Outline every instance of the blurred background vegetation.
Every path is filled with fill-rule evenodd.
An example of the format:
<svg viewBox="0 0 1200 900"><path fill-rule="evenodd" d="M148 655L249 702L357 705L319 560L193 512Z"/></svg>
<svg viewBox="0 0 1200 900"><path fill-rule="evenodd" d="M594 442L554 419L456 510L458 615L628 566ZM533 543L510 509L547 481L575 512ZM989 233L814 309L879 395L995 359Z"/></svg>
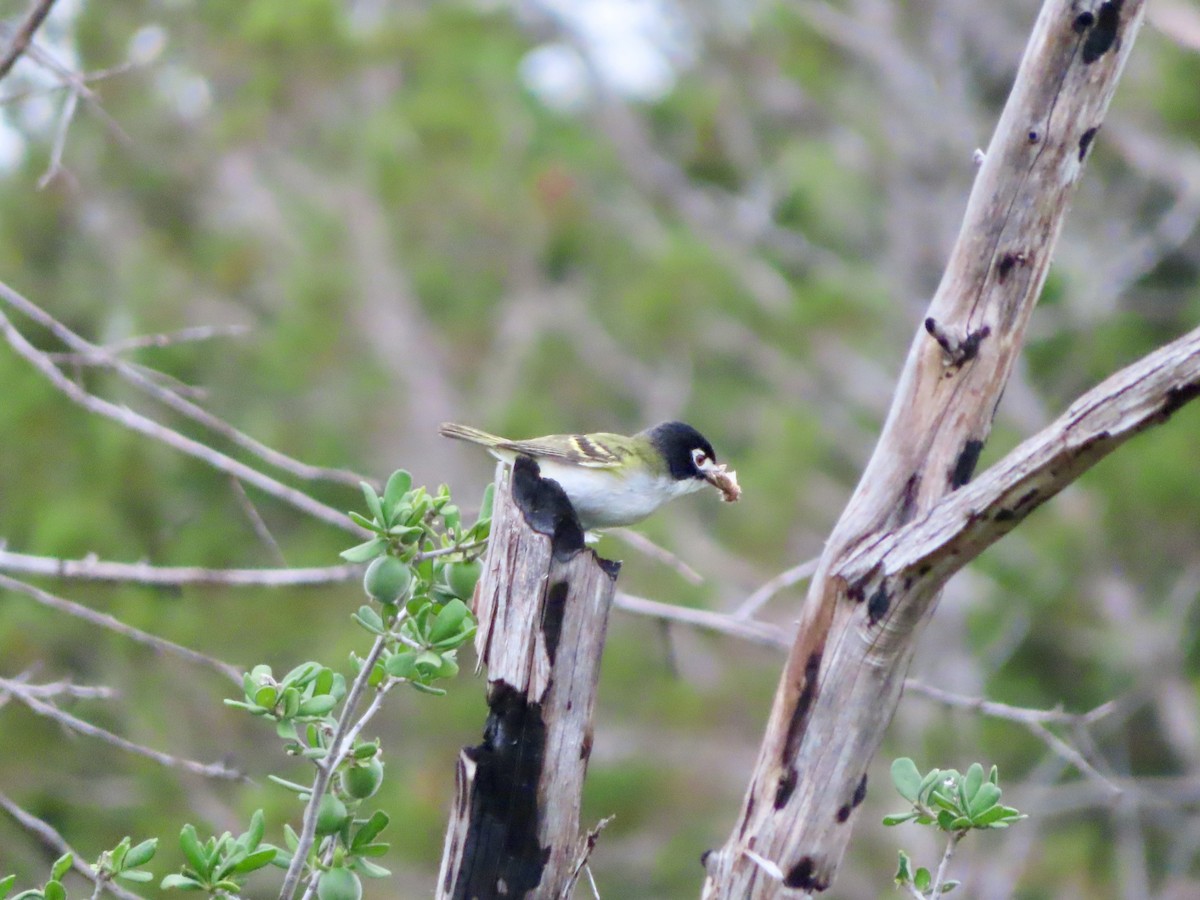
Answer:
<svg viewBox="0 0 1200 900"><path fill-rule="evenodd" d="M39 37L40 57L23 59L0 87L0 278L86 337L104 345L193 326L239 326L240 333L125 353L199 390L204 406L273 447L308 462L384 476L401 465L432 486L445 480L470 510L493 472L484 454L437 438L436 423L452 418L516 436L575 430L635 430L668 417L695 423L738 471L746 496L736 507L690 497L639 528L703 575L700 585L613 537L600 552L624 560L621 589L657 600L729 612L771 576L818 553L871 450L899 368L957 229L973 176L972 150L986 146L1038 8L1032 1L828 2L237 0L99 3L60 0ZM897 845L930 858L920 836L876 824L897 803L887 784L891 756L911 755L922 768L998 762L1010 799L1033 817L1012 831L967 841L956 867L970 897L1182 897L1200 894L1200 651L1196 638L1200 575L1200 408L1192 408L1116 453L951 583L910 674L949 691L1023 706L1084 711L1115 698L1119 709L1085 734L1063 733L1096 770L1083 775L1024 726L906 696L872 774L867 810L831 897L889 895ZM1079 190L1021 367L1008 390L981 467L1050 420L1079 392L1200 320L1200 7L1192 0L1153 5ZM70 711L141 743L201 761L225 760L252 776L248 786L205 781L76 735L0 696L0 789L92 857L124 836L162 836L159 875L181 862L174 837L183 821L235 832L262 806L275 837L300 806L265 776L303 777L305 765L283 758L269 726L221 705L227 682L5 591L0 594L0 677L112 685L120 699L67 703ZM702 875L699 854L725 840L751 766L783 656L731 639L615 612L605 662L584 821L615 815L592 860L605 898L695 897ZM20 553L215 567L330 565L353 538L247 488L277 547L261 540L230 478L73 405L5 346L0 351L0 540ZM343 661L366 641L349 622L360 588L168 589L43 580L41 586L239 666ZM398 692L373 726L385 743L393 882L367 884L370 898L431 894L460 745L478 742L485 712L481 679L464 673L442 699ZM0 872L41 880L51 852L0 814ZM107 370L66 366L90 390L210 441L204 432L147 403ZM761 618L789 627L804 594L801 584L777 594ZM117 69L93 81L66 122L64 73ZM361 497L343 484L299 484L338 509L360 508ZM5 310L38 347L61 350L46 332ZM27 4L3 0L10 23ZM275 896L269 879L249 896Z"/></svg>

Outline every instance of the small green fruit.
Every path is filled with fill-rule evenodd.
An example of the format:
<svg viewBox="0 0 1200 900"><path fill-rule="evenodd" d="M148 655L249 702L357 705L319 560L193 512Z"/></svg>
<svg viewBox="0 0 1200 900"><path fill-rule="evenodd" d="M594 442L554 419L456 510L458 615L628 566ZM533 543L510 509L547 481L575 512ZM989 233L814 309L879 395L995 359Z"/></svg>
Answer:
<svg viewBox="0 0 1200 900"><path fill-rule="evenodd" d="M342 772L342 785L346 793L351 797L359 800L368 798L374 795L380 787L383 777L384 767L382 762L376 757L372 757L363 764L351 766Z"/></svg>
<svg viewBox="0 0 1200 900"><path fill-rule="evenodd" d="M392 604L404 602L411 592L413 577L411 567L393 556L383 556L372 561L364 576L364 589L369 596L378 602Z"/></svg>
<svg viewBox="0 0 1200 900"><path fill-rule="evenodd" d="M320 874L317 889L318 900L361 900L362 892L361 884L357 876L351 871L344 867L334 867Z"/></svg>
<svg viewBox="0 0 1200 900"><path fill-rule="evenodd" d="M469 602L473 595L477 583L482 573L482 564L478 559L468 562L458 562L449 564L446 568L445 573L446 582L455 596Z"/></svg>
<svg viewBox="0 0 1200 900"><path fill-rule="evenodd" d="M346 805L337 797L331 794L327 794L320 800L315 828L317 835L329 835L338 832L346 821L349 815Z"/></svg>

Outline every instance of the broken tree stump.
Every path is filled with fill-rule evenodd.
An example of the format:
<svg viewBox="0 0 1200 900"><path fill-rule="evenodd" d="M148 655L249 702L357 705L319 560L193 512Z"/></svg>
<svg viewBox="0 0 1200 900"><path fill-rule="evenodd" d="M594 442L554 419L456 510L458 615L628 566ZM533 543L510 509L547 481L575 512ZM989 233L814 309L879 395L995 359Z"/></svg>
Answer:
<svg viewBox="0 0 1200 900"><path fill-rule="evenodd" d="M476 646L481 666L487 668L489 713L481 744L461 750L456 771L455 801L447 831L437 889L438 900L488 900L492 898L569 898L589 848L579 831L581 792L592 743L592 721L601 655L619 564L602 559L584 546L583 533L565 494L556 482L541 478L535 461L521 456L511 470L499 471L491 537L474 605L479 625Z"/></svg>

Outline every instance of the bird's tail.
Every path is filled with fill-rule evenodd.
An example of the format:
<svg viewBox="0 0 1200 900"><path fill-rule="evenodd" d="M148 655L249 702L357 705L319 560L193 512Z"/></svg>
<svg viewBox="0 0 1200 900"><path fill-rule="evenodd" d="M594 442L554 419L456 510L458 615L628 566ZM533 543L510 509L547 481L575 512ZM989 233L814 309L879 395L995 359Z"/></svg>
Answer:
<svg viewBox="0 0 1200 900"><path fill-rule="evenodd" d="M463 440L491 448L504 443L504 439L476 428L454 423L442 423L439 428L439 434L449 438Z"/></svg>

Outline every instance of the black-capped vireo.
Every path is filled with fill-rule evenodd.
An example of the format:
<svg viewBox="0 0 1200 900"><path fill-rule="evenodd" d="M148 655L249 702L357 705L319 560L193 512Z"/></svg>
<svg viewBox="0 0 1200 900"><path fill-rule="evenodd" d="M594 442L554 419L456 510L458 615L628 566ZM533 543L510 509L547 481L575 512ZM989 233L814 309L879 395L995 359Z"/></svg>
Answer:
<svg viewBox="0 0 1200 900"><path fill-rule="evenodd" d="M629 525L643 520L667 502L709 484L721 491L723 499L731 502L741 497L735 474L717 462L711 443L692 426L675 421L662 423L631 436L609 433L551 435L524 440L510 440L464 425L445 423L439 428L441 435L482 445L498 459L511 464L518 455L526 455L538 462L542 475L560 483L585 530Z"/></svg>

